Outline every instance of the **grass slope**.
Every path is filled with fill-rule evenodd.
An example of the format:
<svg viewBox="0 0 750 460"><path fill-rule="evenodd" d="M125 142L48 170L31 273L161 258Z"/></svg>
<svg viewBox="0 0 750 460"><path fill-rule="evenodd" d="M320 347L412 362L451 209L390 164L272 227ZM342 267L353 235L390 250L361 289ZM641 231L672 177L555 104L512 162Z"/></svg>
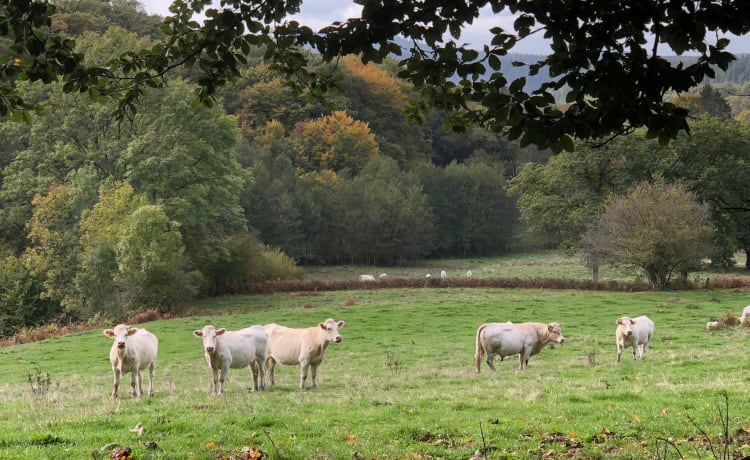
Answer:
<svg viewBox="0 0 750 460"><path fill-rule="evenodd" d="M713 458L705 439L689 417L719 445L722 432L723 391L728 395L732 449L747 455L749 417L747 342L750 328L729 328L707 333L705 322L730 310L738 315L749 294L740 290L628 293L536 290L452 289L435 288L264 295L215 299L196 305L195 312L232 312L221 316L196 316L142 324L161 339L154 397L133 401L127 394L111 401L110 340L98 330L0 349L0 401L4 415L0 421L0 459L91 458L111 448L113 444L132 446L134 459L226 459L247 444L259 447L272 459L453 459L486 458L496 459L527 458L665 458L657 452L657 438L671 438L686 458ZM343 343L330 346L319 372L317 390L297 390L298 367L278 366L276 388L255 394L248 390L251 383L249 370L231 370L224 397L209 395L209 378L200 343L190 332L208 323L231 329L270 322L302 327L314 325L328 317L346 321ZM517 371L517 358L496 363L498 372L473 373L474 333L481 322L506 321L563 322L566 344L531 358L528 371ZM633 362L628 353L620 366L615 364L614 328L617 316L649 314L657 328L646 361ZM51 388L35 396L26 378L38 370L51 375ZM130 431L139 422L146 428L142 436ZM146 448L146 441L157 443L157 449Z"/></svg>

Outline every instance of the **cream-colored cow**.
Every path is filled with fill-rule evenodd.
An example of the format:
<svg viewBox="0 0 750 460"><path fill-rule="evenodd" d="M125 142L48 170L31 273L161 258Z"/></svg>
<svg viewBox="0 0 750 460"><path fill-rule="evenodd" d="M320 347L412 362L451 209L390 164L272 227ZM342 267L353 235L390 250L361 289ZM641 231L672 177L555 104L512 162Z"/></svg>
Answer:
<svg viewBox="0 0 750 460"><path fill-rule="evenodd" d="M105 329L103 333L114 340L109 353L114 379L112 398L117 397L120 380L121 376L131 371L131 379L132 395L137 398L143 395L141 371L148 369L149 373L149 383L148 394L153 397L154 392L153 387L154 373L158 348L158 340L155 335L144 329L119 324L113 329Z"/></svg>
<svg viewBox="0 0 750 460"><path fill-rule="evenodd" d="M493 363L495 355L503 357L519 354L519 370L527 369L529 357L537 354L546 346L556 343L565 343L560 324L555 322L549 324L533 322L520 323L516 324L508 322L506 323L487 323L480 325L476 333L476 341L475 364L477 373L481 373L480 366L482 358L486 353L486 362L492 370L496 370Z"/></svg>
<svg viewBox="0 0 750 460"><path fill-rule="evenodd" d="M266 364L271 384L275 386L274 375L274 368L277 363L289 365L300 365L299 389L304 389L309 368L310 369L312 389L316 387L316 378L317 370L323 359L325 351L329 343L340 343L343 339L337 330L345 326L345 321L336 321L330 318L316 326L307 328L290 328L273 323L265 325L264 328L268 335L267 359Z"/></svg>
<svg viewBox="0 0 750 460"><path fill-rule="evenodd" d="M258 391L265 388L265 359L267 347L267 334L262 326L253 326L236 331L228 331L223 328L217 329L211 325L205 325L202 330L194 330L193 334L203 340L203 346L206 360L212 373L213 381L212 393L217 394L223 394L226 376L229 368L238 369L250 366L253 374L253 391Z"/></svg>
<svg viewBox="0 0 750 460"><path fill-rule="evenodd" d="M633 358L637 359L636 352L638 348L638 357L644 359L649 343L654 333L654 323L646 316L641 316L631 319L625 315L617 320L616 336L617 350L617 362L620 362L623 348L631 346L633 351Z"/></svg>

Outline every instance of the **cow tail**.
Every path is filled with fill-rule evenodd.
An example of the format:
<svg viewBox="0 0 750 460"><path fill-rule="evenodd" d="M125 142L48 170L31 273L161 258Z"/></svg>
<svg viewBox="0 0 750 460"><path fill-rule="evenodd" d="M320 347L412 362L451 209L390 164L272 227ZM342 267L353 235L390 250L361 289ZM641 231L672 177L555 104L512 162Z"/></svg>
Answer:
<svg viewBox="0 0 750 460"><path fill-rule="evenodd" d="M476 335L476 339L475 343L476 347L475 356L475 365L476 373L480 373L481 360L486 352L483 343L482 337L486 324L481 324L477 330Z"/></svg>

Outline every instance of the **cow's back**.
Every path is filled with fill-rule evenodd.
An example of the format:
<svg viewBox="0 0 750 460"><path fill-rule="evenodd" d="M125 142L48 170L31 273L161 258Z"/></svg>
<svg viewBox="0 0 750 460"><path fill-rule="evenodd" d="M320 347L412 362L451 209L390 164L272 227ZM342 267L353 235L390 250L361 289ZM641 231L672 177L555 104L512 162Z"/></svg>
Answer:
<svg viewBox="0 0 750 460"><path fill-rule="evenodd" d="M254 361L264 359L266 352L267 335L264 329L259 326L254 326L237 331L231 331L217 337L217 341L222 352L223 358L228 360L231 368L244 368Z"/></svg>
<svg viewBox="0 0 750 460"><path fill-rule="evenodd" d="M308 332L307 329L302 329L290 328L273 323L263 326L268 336L266 352L266 356L271 357L276 361L285 364L295 364L299 362L301 350L305 341L305 337Z"/></svg>
<svg viewBox="0 0 750 460"><path fill-rule="evenodd" d="M634 318L635 322L633 326L633 332L635 336L636 344L641 344L649 342L654 332L654 324L652 320L645 315Z"/></svg>

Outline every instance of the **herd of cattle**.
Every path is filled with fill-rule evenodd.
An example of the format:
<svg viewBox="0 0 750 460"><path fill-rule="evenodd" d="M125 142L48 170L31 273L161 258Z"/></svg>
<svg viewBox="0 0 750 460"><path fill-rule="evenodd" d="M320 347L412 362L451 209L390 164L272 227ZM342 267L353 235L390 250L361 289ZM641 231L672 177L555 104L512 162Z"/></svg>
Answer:
<svg viewBox="0 0 750 460"><path fill-rule="evenodd" d="M317 369L322 362L326 348L331 343L339 343L343 340L338 330L346 324L330 318L316 326L305 328L290 328L273 323L262 326L252 326L235 332L209 325L192 333L202 339L205 357L213 378L212 393L222 394L228 369L251 367L253 377L253 391L265 389L266 372L269 377L271 385L275 385L274 370L277 363L300 366L299 388L304 390L309 370L313 389L316 385ZM536 355L546 346L564 343L561 324L555 322L547 324L534 322L518 323L484 323L476 330L475 372L480 373L480 365L484 356L489 367L495 371L493 360L498 355L502 361L507 356L519 355L519 370L527 369L529 357ZM153 383L158 345L156 336L144 329L119 324L113 329L105 329L103 334L114 339L109 355L114 377L112 397L117 397L121 375L131 373L132 396L139 397L143 395L141 372L148 370L149 381L148 394L153 397ZM617 319L615 334L617 349L617 362L620 362L623 349L631 346L634 359L643 359L654 332L654 323L646 315L633 318L624 316ZM750 305L742 310L740 322L750 319Z"/></svg>

